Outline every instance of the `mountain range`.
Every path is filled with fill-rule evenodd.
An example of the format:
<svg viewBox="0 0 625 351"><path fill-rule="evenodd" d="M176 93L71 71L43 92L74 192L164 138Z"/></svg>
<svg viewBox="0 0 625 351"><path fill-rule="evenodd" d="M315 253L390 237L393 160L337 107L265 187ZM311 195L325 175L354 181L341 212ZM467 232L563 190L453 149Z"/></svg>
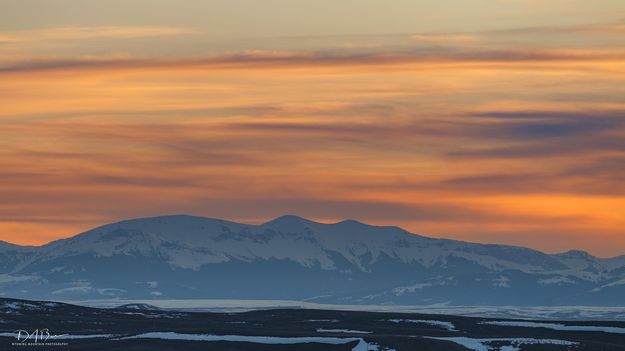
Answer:
<svg viewBox="0 0 625 351"><path fill-rule="evenodd" d="M549 305L623 305L625 293L625 257L598 258L582 251L549 254L523 247L474 243L421 236L393 226L374 226L351 220L328 224L320 223L291 215L279 217L260 226L186 215L174 215L129 220L102 226L77 235L40 246L20 246L0 241L0 295L6 297L55 300L91 299L282 299L343 304L416 304L544 306Z"/></svg>

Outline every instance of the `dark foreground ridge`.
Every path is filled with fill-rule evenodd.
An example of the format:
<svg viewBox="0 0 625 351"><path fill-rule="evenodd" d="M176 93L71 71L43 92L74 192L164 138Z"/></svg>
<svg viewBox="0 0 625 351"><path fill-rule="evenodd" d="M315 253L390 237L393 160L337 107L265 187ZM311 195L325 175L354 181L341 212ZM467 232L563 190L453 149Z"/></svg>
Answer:
<svg viewBox="0 0 625 351"><path fill-rule="evenodd" d="M491 351L562 351L569 350L592 351L625 351L625 322L537 322L419 314L290 309L280 309L233 313L186 312L154 309L131 305L111 309L91 308L61 303L6 299L0 299L0 350L217 350L221 351L266 350L328 351L337 350L456 351L466 350ZM31 333L31 338L23 342L25 332ZM34 336L35 330L39 330L39 338L35 343ZM21 341L17 339L17 330L22 330Z"/></svg>

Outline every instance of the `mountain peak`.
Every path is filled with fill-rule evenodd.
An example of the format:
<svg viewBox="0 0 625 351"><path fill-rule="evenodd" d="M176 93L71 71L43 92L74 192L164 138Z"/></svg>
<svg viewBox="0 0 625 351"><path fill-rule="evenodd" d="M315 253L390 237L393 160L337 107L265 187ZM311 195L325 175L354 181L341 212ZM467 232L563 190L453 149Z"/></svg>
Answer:
<svg viewBox="0 0 625 351"><path fill-rule="evenodd" d="M290 214L281 216L269 221L262 224L264 226L278 227L282 229L291 230L297 230L307 226L319 224L320 223L315 222L299 216Z"/></svg>
<svg viewBox="0 0 625 351"><path fill-rule="evenodd" d="M348 225L367 225L359 221L351 219L346 219L336 223L335 224L341 225L339 224Z"/></svg>
<svg viewBox="0 0 625 351"><path fill-rule="evenodd" d="M287 221L285 220L292 221L309 221L309 220L300 216L292 214L288 214L277 217L271 221Z"/></svg>
<svg viewBox="0 0 625 351"><path fill-rule="evenodd" d="M119 227L139 229L150 229L158 232L161 229L165 229L183 231L194 228L207 227L219 227L224 225L234 227L246 226L247 225L226 220L215 218L198 216L186 214L175 214L173 215L165 215L148 217L144 217L125 220L109 224L96 228L95 230L102 228Z"/></svg>
<svg viewBox="0 0 625 351"><path fill-rule="evenodd" d="M167 222L180 221L199 220L204 221L208 220L223 221L219 219L197 216L186 214L174 214L170 215L163 215L147 217L142 217L125 220L116 223L142 222Z"/></svg>

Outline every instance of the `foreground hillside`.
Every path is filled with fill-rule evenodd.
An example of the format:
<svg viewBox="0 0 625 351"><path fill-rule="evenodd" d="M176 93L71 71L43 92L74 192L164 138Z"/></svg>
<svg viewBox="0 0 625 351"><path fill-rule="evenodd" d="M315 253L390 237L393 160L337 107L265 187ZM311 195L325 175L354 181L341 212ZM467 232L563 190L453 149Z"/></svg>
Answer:
<svg viewBox="0 0 625 351"><path fill-rule="evenodd" d="M75 236L37 247L24 247L0 242L0 289L5 296L63 300L116 298L129 299L178 299L201 298L250 299L283 299L345 304L432 304L471 305L622 305L625 294L625 256L608 259L596 258L580 250L553 255L521 247L481 244L430 238L410 233L400 228L373 226L350 220L332 224L318 223L294 216L285 216L260 225L249 225L207 218L180 215L138 219L109 224Z"/></svg>
<svg viewBox="0 0 625 351"><path fill-rule="evenodd" d="M144 304L127 305L112 309L89 308L54 302L43 302L7 299L0 299L0 350L29 349L15 343L39 343L51 350L108 350L115 349L138 350L311 350L342 350L365 351L369 350L424 351L494 351L498 350L517 351L541 350L546 351L625 351L625 322L543 322L504 320L406 313L386 313L316 310L266 310L241 313L212 313L163 310ZM40 338L35 342L34 336L26 340L24 332L33 333L35 329L41 330ZM18 341L17 330L23 330Z"/></svg>

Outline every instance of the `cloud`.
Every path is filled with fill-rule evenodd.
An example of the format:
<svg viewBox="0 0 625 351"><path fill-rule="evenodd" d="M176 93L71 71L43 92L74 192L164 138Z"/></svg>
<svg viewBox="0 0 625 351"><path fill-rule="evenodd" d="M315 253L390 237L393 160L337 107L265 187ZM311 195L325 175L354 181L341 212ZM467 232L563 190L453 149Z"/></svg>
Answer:
<svg viewBox="0 0 625 351"><path fill-rule="evenodd" d="M371 182L364 181L344 184L345 187L361 191L379 191L396 192L401 191L413 193L430 194L441 196L468 196L473 197L505 195L558 195L587 196L585 195L620 196L625 195L625 189L620 185L625 179L625 172L620 169L623 165L624 160L620 158L598 158L584 161L583 165L558 164L553 166L551 170L525 170L512 172L504 170L494 173L475 172L462 175L450 175L446 178L431 180L415 180L391 178L387 179L382 178Z"/></svg>
<svg viewBox="0 0 625 351"><path fill-rule="evenodd" d="M434 44L454 44L473 43L478 41L482 38L477 34L459 33L454 34L414 34L410 36L411 39L420 42L424 42Z"/></svg>
<svg viewBox="0 0 625 351"><path fill-rule="evenodd" d="M2 64L0 151L0 210L7 221L0 223L2 238L32 239L36 230L49 238L72 234L100 224L124 218L181 212L256 222L292 212L315 219L340 220L349 217L368 222L398 225L423 234L521 243L515 232L534 238L523 243L540 248L549 240L570 233L593 232L606 238L624 227L617 210L623 199L620 156L625 152L622 60L615 60L619 50L535 50L521 46L508 50L497 50L479 39L474 48L451 48L443 44L388 50L254 51L214 55L155 58L161 56L57 56ZM75 218L86 223L46 223L46 218ZM593 249L593 242L580 240L566 244ZM544 242L535 238L544 233Z"/></svg>
<svg viewBox="0 0 625 351"><path fill-rule="evenodd" d="M482 125L485 129L483 133L495 137L529 139L568 137L574 137L600 133L606 131L621 130L625 131L625 111L621 110L614 111L598 111L586 112L564 111L528 111L506 112L489 112L474 115L499 122L495 124L488 123Z"/></svg>
<svg viewBox="0 0 625 351"><path fill-rule="evenodd" d="M29 223L52 224L91 224L96 218L85 219L69 218L47 217L23 217L23 212L22 214L12 217L0 217L0 222L11 223Z"/></svg>
<svg viewBox="0 0 625 351"><path fill-rule="evenodd" d="M308 135L318 135L328 137L349 137L359 139L379 139L421 137L426 138L456 138L489 139L495 141L521 141L529 143L523 146L495 149L506 155L506 148L512 155L514 150L526 147L528 151L532 149L533 142L557 143L566 139L587 138L586 142L581 144L591 151L593 145L600 149L621 148L618 139L612 141L612 136L608 135L604 138L592 139L596 135L618 131L625 133L625 110L588 112L552 111L491 112L452 117L441 119L428 118L388 123L383 119L376 119L368 121L304 121L298 122L284 121L241 122L224 124L225 128L235 130L286 132ZM573 152L576 147L570 147ZM552 152L558 150L551 148Z"/></svg>
<svg viewBox="0 0 625 351"><path fill-rule="evenodd" d="M78 40L104 38L126 39L137 38L197 34L198 31L190 28L172 27L158 27L106 26L104 27L60 27L29 30L9 31L0 31L0 43L16 43L46 41Z"/></svg>
<svg viewBox="0 0 625 351"><path fill-rule="evenodd" d="M518 28L503 29L481 32L486 35L551 35L574 34L612 34L619 35L625 33L625 23L615 23L589 24L583 25L561 26L541 26Z"/></svg>
<svg viewBox="0 0 625 351"><path fill-rule="evenodd" d="M327 52L285 52L257 51L229 54L199 58L179 59L123 58L119 59L103 57L63 58L46 58L5 63L0 69L0 73L13 73L38 71L128 69L155 68L167 69L194 68L232 69L261 68L276 68L280 69L306 67L382 66L416 64L487 63L572 62L617 61L625 59L625 51L612 50L450 50L433 48L429 50L419 50L412 52L384 53L370 52L355 53Z"/></svg>
<svg viewBox="0 0 625 351"><path fill-rule="evenodd" d="M504 159L521 158L532 159L551 158L569 156L578 156L592 154L600 154L606 152L625 152L625 139L623 135L609 135L605 136L594 136L574 138L554 138L542 140L534 142L529 142L522 145L475 148L460 150L448 151L447 156L452 158L477 159Z"/></svg>
<svg viewBox="0 0 625 351"><path fill-rule="evenodd" d="M605 186L606 192L625 192L625 190L620 184L625 181L625 155L616 155L612 156L603 156L588 160L581 160L574 165L564 170L561 175L564 176L582 177L587 178L597 183Z"/></svg>

